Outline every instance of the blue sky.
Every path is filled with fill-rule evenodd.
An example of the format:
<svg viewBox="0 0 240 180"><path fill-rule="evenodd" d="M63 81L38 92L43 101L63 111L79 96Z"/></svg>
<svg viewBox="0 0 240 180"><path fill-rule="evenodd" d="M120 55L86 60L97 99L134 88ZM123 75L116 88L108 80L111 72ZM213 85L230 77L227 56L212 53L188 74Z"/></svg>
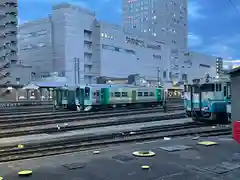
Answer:
<svg viewBox="0 0 240 180"><path fill-rule="evenodd" d="M189 0L188 6L189 34L188 38L189 40L189 48L192 50L202 52L207 54L221 56L227 59L240 59L240 51L238 51L240 44L240 23L240 15L229 2L228 0ZM88 8L96 12L98 19L102 19L111 22L121 24L121 0L19 0L19 15L20 23L46 17L51 11L51 6L58 3L67 2ZM238 7L240 13L240 0L231 0Z"/></svg>

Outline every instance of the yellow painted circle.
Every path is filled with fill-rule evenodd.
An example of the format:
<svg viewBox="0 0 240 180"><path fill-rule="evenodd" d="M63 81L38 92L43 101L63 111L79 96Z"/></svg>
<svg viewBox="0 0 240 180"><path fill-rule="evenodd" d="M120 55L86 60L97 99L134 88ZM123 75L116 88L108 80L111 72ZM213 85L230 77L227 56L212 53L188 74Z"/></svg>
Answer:
<svg viewBox="0 0 240 180"><path fill-rule="evenodd" d="M16 147L20 148L24 148L24 145L21 145L21 144Z"/></svg>
<svg viewBox="0 0 240 180"><path fill-rule="evenodd" d="M140 167L143 169L147 169L151 168L147 165L144 165Z"/></svg>
<svg viewBox="0 0 240 180"><path fill-rule="evenodd" d="M32 174L32 171L30 170L25 170L18 172L18 175L27 175L25 176L30 175Z"/></svg>
<svg viewBox="0 0 240 180"><path fill-rule="evenodd" d="M133 152L133 155L141 157L150 157L155 155L155 153L151 151L137 151Z"/></svg>
<svg viewBox="0 0 240 180"><path fill-rule="evenodd" d="M0 177L0 180L3 180L3 177Z"/></svg>
<svg viewBox="0 0 240 180"><path fill-rule="evenodd" d="M210 145L214 145L219 144L217 142L207 141L201 141L203 142L198 142L198 144L203 145L209 146Z"/></svg>

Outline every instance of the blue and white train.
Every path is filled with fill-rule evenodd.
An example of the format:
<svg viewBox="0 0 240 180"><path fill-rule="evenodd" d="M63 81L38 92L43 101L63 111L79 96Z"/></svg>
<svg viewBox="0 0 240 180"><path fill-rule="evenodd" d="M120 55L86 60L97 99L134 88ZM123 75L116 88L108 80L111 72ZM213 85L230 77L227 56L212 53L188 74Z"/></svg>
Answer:
<svg viewBox="0 0 240 180"><path fill-rule="evenodd" d="M228 78L224 78L226 79L219 79L211 80L211 82L201 82L201 80L199 80L199 82L191 84L186 84L184 87L184 103L186 111L186 113L188 116L193 118L193 120L198 121L200 120L205 121L212 121L222 123L228 122L230 120L231 116L231 86L230 82Z"/></svg>

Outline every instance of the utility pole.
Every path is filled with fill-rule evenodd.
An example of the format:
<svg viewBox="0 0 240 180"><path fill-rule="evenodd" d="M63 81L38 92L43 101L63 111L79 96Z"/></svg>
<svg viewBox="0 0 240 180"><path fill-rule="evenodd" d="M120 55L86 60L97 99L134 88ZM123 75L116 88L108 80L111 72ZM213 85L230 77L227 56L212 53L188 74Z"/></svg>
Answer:
<svg viewBox="0 0 240 180"><path fill-rule="evenodd" d="M78 58L74 58L74 71L75 69L74 74L75 80L75 84L80 84L80 66L79 68L80 64L80 59Z"/></svg>
<svg viewBox="0 0 240 180"><path fill-rule="evenodd" d="M160 67L157 67L157 75L158 87L160 86Z"/></svg>
<svg viewBox="0 0 240 180"><path fill-rule="evenodd" d="M76 81L76 59L78 58L74 58L74 74L75 86L77 84Z"/></svg>

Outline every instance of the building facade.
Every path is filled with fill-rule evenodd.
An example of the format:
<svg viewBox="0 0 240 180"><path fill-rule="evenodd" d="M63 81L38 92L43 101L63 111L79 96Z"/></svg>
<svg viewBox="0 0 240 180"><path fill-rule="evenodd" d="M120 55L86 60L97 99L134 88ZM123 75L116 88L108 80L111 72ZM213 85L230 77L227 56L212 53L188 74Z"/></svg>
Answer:
<svg viewBox="0 0 240 180"><path fill-rule="evenodd" d="M0 84L6 84L10 83L11 79L10 65L12 64L16 64L17 62L17 21L18 23L17 16L17 0L1 0L0 3Z"/></svg>
<svg viewBox="0 0 240 180"><path fill-rule="evenodd" d="M101 76L119 78L126 78L132 74L139 74L149 80L157 80L160 78L165 82L183 82L194 76L202 75L200 70L199 75L195 73L202 68L201 64L206 67L215 68L216 60L212 57L205 56L193 53L187 57L186 51L176 47L175 44L168 44L164 42L156 41L146 37L135 35L131 32L124 31L121 26L100 21L96 19L95 13L83 8L74 6L69 4L60 4L53 7L51 15L44 19L26 23L19 27L19 58L24 65L31 65L35 69L36 77L45 76L42 74L48 75L52 72L58 72L59 75L67 78L69 84L76 83L96 83L97 78Z"/></svg>
<svg viewBox="0 0 240 180"><path fill-rule="evenodd" d="M18 47L19 53L18 60L20 64L27 66L31 66L33 67L32 71L40 76L47 76L49 72L51 72L53 67L52 56L52 43L51 45L52 39L51 41L52 36L51 29L52 31L50 20L51 22L51 17L48 17L43 19L35 21L30 22L20 26L18 30L19 34L18 41Z"/></svg>
<svg viewBox="0 0 240 180"><path fill-rule="evenodd" d="M187 32L188 34L187 25L187 0L122 0L122 18L124 30L128 32L132 32L134 34L143 36L148 39L152 39L161 42L163 42L171 46L175 46L181 49L187 49Z"/></svg>
<svg viewBox="0 0 240 180"><path fill-rule="evenodd" d="M190 83L192 79L200 78L205 77L206 74L208 74L212 77L215 77L217 74L216 63L217 57L211 56L206 55L201 53L195 52L187 52L183 55L185 56L184 61L181 65L184 72L184 73L181 74L186 74L190 77L188 79Z"/></svg>

